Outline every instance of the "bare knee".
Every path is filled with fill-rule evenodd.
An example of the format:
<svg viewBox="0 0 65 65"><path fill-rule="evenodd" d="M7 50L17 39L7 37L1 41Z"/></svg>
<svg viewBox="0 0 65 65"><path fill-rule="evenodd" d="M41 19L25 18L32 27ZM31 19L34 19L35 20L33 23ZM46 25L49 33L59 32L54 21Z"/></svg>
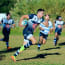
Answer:
<svg viewBox="0 0 65 65"><path fill-rule="evenodd" d="M32 43L34 45L38 42L35 40L33 40Z"/></svg>
<svg viewBox="0 0 65 65"><path fill-rule="evenodd" d="M44 44L46 44L46 40L44 38L43 43Z"/></svg>
<svg viewBox="0 0 65 65"><path fill-rule="evenodd" d="M56 39L58 36L57 32L55 35Z"/></svg>
<svg viewBox="0 0 65 65"><path fill-rule="evenodd" d="M43 42L43 38L44 37L40 36L39 43L42 44Z"/></svg>
<svg viewBox="0 0 65 65"><path fill-rule="evenodd" d="M32 36L30 39L32 42L32 44L36 44L37 42L35 38L35 37Z"/></svg>

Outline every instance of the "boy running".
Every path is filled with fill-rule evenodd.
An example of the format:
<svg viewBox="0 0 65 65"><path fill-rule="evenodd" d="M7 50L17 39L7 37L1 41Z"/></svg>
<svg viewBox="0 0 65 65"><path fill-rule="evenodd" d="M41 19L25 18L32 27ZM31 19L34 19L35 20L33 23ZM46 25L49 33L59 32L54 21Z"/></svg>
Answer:
<svg viewBox="0 0 65 65"><path fill-rule="evenodd" d="M7 48L8 50L12 48L10 47L9 46L9 40L10 30L13 24L13 26L15 26L13 18L12 20L11 17L10 13L8 13L6 14L7 18L2 20L0 23L1 24L3 25L3 30L2 31L4 38L0 39L0 41L5 41L6 43Z"/></svg>
<svg viewBox="0 0 65 65"><path fill-rule="evenodd" d="M23 50L27 48L31 45L33 45L37 43L37 42L34 36L33 37L33 33L36 27L42 22L43 22L43 18L42 18L44 13L44 9L38 9L37 12L37 16L36 14L24 15L21 17L19 24L19 26L22 26L21 23L25 18L28 19L29 19L26 26L25 27L23 31L24 41L23 45L24 44L25 45L21 46L22 47L18 50L17 51L12 57L11 55L11 57L14 62L16 62L16 55L17 57L19 53L20 54Z"/></svg>
<svg viewBox="0 0 65 65"><path fill-rule="evenodd" d="M38 50L40 51L41 44L45 44L47 40L48 34L49 34L53 31L53 27L51 21L49 19L49 15L46 15L45 18L44 22L41 23L39 29L40 27L40 34L38 46Z"/></svg>
<svg viewBox="0 0 65 65"><path fill-rule="evenodd" d="M62 17L61 16L57 16L55 23L54 21L55 32L54 45L56 46L59 39L59 37L61 34L63 26L63 24L65 28L65 24L63 20L62 22Z"/></svg>

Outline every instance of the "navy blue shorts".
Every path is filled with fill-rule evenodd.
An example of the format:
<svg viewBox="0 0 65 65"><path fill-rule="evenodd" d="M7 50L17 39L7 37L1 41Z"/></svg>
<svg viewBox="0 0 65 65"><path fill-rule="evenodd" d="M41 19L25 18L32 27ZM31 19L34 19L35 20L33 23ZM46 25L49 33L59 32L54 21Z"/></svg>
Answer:
<svg viewBox="0 0 65 65"><path fill-rule="evenodd" d="M32 35L33 37L33 32L25 29L24 28L23 33L24 39L29 39Z"/></svg>
<svg viewBox="0 0 65 65"><path fill-rule="evenodd" d="M40 36L44 36L42 37L47 40L48 35L46 35L40 32Z"/></svg>
<svg viewBox="0 0 65 65"><path fill-rule="evenodd" d="M9 40L10 28L8 31L7 28L3 28L2 32L4 36L3 41L8 42L9 42Z"/></svg>
<svg viewBox="0 0 65 65"><path fill-rule="evenodd" d="M62 29L61 29L57 27L55 30L55 34L56 33L59 35L61 35Z"/></svg>

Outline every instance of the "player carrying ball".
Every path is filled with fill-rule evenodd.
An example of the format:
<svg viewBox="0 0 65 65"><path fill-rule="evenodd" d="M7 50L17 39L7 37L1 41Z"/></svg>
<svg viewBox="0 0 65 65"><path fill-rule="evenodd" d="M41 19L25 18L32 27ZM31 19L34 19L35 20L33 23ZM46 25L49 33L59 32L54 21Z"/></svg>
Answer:
<svg viewBox="0 0 65 65"><path fill-rule="evenodd" d="M37 42L34 36L33 37L33 33L36 27L42 22L43 22L43 18L42 18L44 13L44 9L38 9L37 12L37 16L36 14L24 15L21 17L19 24L19 26L22 26L21 23L24 19L28 19L27 25L25 27L23 31L24 41L23 45L24 44L25 45L21 46L22 47L18 50L17 51L12 57L11 55L11 57L14 62L16 61L16 55L17 57L19 53L20 54L23 50L32 45L36 44Z"/></svg>

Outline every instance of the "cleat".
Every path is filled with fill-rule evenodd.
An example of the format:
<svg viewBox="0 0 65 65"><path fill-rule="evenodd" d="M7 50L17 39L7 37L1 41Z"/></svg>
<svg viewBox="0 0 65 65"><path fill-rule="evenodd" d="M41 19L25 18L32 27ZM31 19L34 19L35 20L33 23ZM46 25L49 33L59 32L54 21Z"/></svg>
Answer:
<svg viewBox="0 0 65 65"><path fill-rule="evenodd" d="M15 56L11 56L11 58L15 63L16 61L16 60Z"/></svg>
<svg viewBox="0 0 65 65"><path fill-rule="evenodd" d="M10 50L11 48L12 47L8 47L7 50Z"/></svg>
<svg viewBox="0 0 65 65"><path fill-rule="evenodd" d="M38 47L38 51L40 51L40 47Z"/></svg>

